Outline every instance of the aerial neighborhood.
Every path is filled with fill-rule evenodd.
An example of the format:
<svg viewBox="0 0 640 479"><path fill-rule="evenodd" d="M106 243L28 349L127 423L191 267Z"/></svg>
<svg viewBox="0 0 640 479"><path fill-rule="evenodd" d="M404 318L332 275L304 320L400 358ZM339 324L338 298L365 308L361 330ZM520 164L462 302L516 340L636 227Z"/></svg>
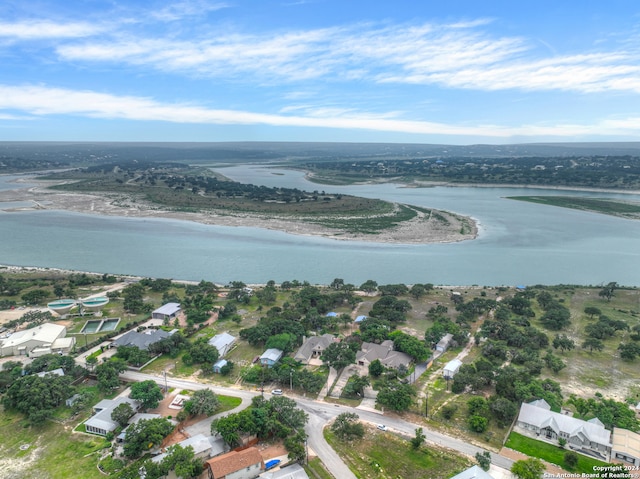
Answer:
<svg viewBox="0 0 640 479"><path fill-rule="evenodd" d="M221 287L211 283L182 283L164 280L83 276L84 289L102 298L100 307L81 307L90 299L66 299L23 308L9 305L0 338L2 403L5 410L18 412L33 429L55 417L73 426L74 436L103 444L95 455L100 473L120 477L305 479L324 474L350 475L351 454L362 456L380 440L396 461L406 462L407 451L433 451L442 449L435 469L417 469L434 478L517 478L520 466L551 472L640 467L640 390L634 385L633 358L622 345L618 353L630 376L624 401L593 388L593 393L566 392L563 371L572 367L569 357L582 366L607 346L606 341L640 334L635 314L613 320L603 313L613 300L597 296L598 290L585 291L582 309L569 311L560 300L576 292L535 288L448 288L429 285L351 285L313 286L299 281L247 286L238 280ZM637 301L639 292L616 287L616 296ZM327 442L339 453L340 463L324 455ZM586 332L578 345L577 324ZM52 392L45 398L37 393L44 388Z"/></svg>

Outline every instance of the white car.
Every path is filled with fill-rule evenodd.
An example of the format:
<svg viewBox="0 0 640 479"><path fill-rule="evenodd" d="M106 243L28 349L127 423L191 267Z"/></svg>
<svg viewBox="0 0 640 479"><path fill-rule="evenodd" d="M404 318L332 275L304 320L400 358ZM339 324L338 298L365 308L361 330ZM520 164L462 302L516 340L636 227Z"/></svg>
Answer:
<svg viewBox="0 0 640 479"><path fill-rule="evenodd" d="M277 390L273 390L272 393L274 395L282 395L283 393L284 392L280 389L275 389Z"/></svg>
<svg viewBox="0 0 640 479"><path fill-rule="evenodd" d="M382 424L379 424L375 427L378 427L376 428L382 431L386 431L387 430L386 426Z"/></svg>

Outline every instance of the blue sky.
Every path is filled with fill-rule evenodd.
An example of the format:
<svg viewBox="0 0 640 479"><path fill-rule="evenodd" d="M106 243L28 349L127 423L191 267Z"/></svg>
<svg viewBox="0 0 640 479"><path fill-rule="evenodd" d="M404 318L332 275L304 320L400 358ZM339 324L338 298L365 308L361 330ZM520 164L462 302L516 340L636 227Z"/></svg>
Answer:
<svg viewBox="0 0 640 479"><path fill-rule="evenodd" d="M119 0L3 0L0 4L0 141L25 140L94 141L330 141L439 143L452 144L587 141L636 141L640 139L640 2L588 0L537 1L327 0L192 0L165 1Z"/></svg>

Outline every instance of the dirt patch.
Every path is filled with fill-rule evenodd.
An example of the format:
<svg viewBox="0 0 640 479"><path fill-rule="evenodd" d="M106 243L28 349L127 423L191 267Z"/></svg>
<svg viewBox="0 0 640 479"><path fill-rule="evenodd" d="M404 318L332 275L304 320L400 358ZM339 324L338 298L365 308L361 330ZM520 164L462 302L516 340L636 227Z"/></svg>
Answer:
<svg viewBox="0 0 640 479"><path fill-rule="evenodd" d="M282 443L268 443L266 444L260 444L257 446L265 462L272 459L276 458L280 458L289 454L286 449Z"/></svg>

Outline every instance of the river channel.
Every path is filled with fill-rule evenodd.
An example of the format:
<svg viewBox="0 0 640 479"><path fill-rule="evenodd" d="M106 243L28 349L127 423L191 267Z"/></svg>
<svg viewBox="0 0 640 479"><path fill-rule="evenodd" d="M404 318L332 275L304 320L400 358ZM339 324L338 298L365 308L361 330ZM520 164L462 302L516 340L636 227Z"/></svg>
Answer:
<svg viewBox="0 0 640 479"><path fill-rule="evenodd" d="M640 286L640 222L573 210L508 200L506 196L556 194L621 198L640 202L638 195L516 188L437 187L427 188L407 188L392 184L335 187L318 185L307 181L302 172L243 165L219 170L234 180L258 184L344 193L448 210L473 217L480 223L480 234L476 240L447 244L399 245L344 241L290 234L255 228L211 226L176 220L108 217L49 210L9 212L0 212L0 264L44 267L189 280L205 279L223 284L233 280L256 283L297 279L325 285L337 277L357 285L371 278L380 283L431 283L445 285L488 285L574 284L597 285L613 281L630 286ZM0 189L15 188L14 176L0 177Z"/></svg>

